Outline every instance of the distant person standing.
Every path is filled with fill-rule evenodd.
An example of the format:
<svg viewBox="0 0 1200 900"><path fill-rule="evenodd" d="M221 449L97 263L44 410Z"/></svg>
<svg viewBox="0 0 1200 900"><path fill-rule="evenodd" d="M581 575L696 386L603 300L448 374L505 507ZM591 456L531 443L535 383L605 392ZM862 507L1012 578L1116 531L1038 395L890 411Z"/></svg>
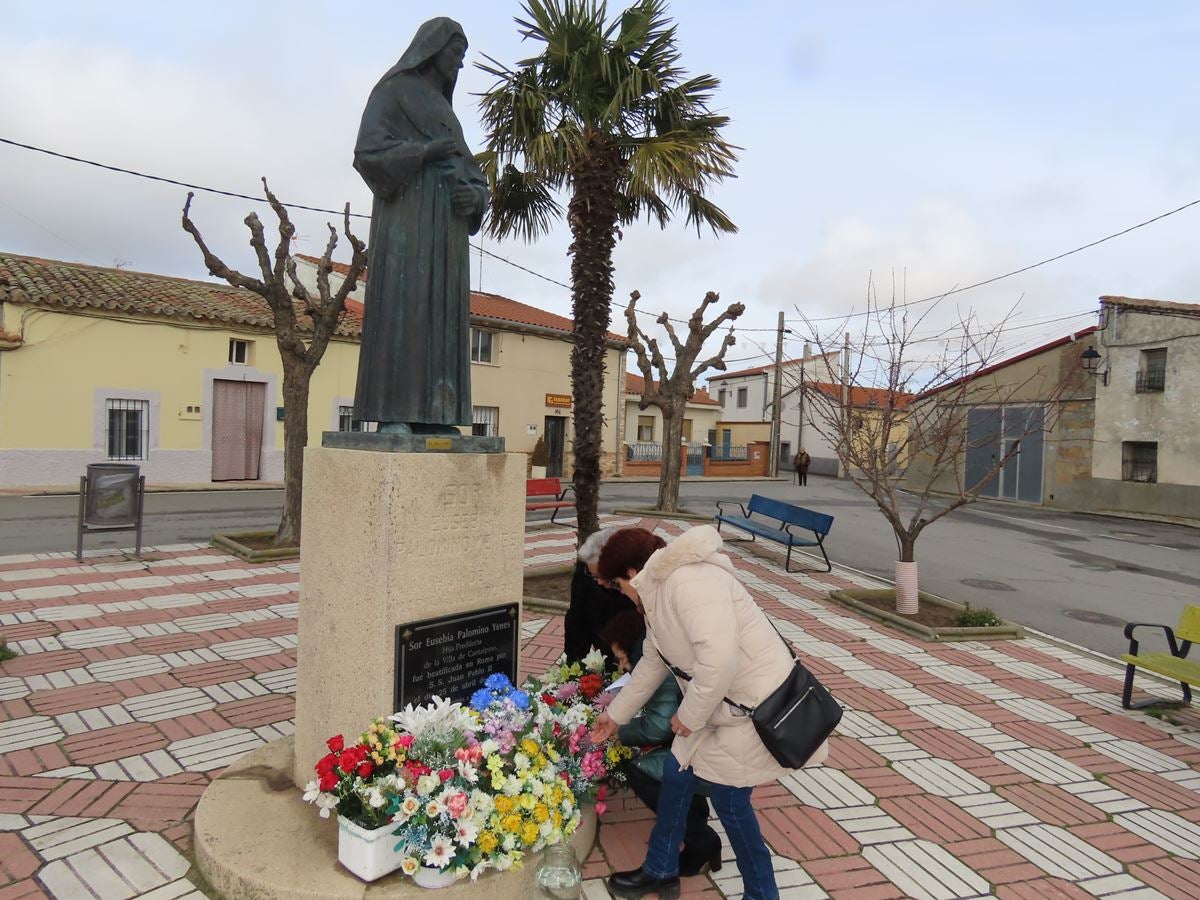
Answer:
<svg viewBox="0 0 1200 900"><path fill-rule="evenodd" d="M806 486L808 472L811 461L811 457L804 449L800 449L794 458L794 466L796 483L802 486Z"/></svg>

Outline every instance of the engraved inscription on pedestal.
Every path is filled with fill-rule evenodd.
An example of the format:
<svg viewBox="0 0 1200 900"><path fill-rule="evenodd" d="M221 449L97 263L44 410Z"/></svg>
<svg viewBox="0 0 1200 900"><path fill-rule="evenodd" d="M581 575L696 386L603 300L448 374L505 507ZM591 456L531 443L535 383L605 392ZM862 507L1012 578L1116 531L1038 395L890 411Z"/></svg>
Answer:
<svg viewBox="0 0 1200 900"><path fill-rule="evenodd" d="M519 605L514 603L475 611L400 625L396 629L396 655L394 709L399 710L410 704L422 704L434 695L465 702L489 674L499 672L516 681L519 649Z"/></svg>

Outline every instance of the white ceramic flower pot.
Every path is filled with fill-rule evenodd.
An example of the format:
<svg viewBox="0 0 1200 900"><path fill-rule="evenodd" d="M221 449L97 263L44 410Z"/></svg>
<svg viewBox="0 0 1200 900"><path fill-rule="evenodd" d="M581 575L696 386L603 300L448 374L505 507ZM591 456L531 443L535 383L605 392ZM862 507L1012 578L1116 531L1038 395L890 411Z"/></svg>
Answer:
<svg viewBox="0 0 1200 900"><path fill-rule="evenodd" d="M457 880L450 867L439 869L434 867L422 866L413 874L413 879L416 884L424 888L435 889L448 887Z"/></svg>
<svg viewBox="0 0 1200 900"><path fill-rule="evenodd" d="M895 566L896 610L899 615L916 615L918 611L918 565L915 561L911 562L896 561Z"/></svg>
<svg viewBox="0 0 1200 900"><path fill-rule="evenodd" d="M358 878L368 882L376 880L399 868L404 855L394 849L398 839L392 833L397 826L393 823L374 830L367 830L339 815L338 861Z"/></svg>

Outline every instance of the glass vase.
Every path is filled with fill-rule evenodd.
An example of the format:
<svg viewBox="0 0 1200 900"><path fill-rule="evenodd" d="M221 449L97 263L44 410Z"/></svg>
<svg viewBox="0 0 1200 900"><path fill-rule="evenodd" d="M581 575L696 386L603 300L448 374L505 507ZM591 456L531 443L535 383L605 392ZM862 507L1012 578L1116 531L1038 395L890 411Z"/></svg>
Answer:
<svg viewBox="0 0 1200 900"><path fill-rule="evenodd" d="M582 874L573 850L569 844L565 842L549 847L546 851L535 876L538 900L579 900L582 895Z"/></svg>

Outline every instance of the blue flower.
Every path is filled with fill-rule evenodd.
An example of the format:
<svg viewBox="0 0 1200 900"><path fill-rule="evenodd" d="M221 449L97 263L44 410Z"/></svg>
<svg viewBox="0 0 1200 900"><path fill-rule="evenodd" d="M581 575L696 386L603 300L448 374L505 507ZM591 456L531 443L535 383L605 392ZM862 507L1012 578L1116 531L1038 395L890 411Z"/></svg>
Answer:
<svg viewBox="0 0 1200 900"><path fill-rule="evenodd" d="M493 691L504 692L509 691L514 687L508 677L501 673L495 673L487 677L484 683L486 688Z"/></svg>
<svg viewBox="0 0 1200 900"><path fill-rule="evenodd" d="M516 690L511 693L509 698L518 709L523 711L528 709L530 704L529 696L525 691Z"/></svg>
<svg viewBox="0 0 1200 900"><path fill-rule="evenodd" d="M485 688L481 688L472 694L469 703L472 709L482 712L488 708L492 703L494 699L492 691Z"/></svg>

